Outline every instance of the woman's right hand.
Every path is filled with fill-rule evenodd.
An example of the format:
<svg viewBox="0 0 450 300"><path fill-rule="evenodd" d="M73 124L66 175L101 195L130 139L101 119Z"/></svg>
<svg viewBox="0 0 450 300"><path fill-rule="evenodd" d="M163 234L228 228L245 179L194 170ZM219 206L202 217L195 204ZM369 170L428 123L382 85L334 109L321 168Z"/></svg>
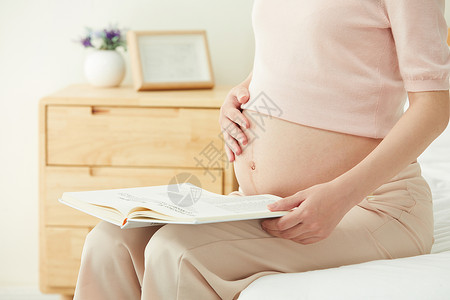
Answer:
<svg viewBox="0 0 450 300"><path fill-rule="evenodd" d="M248 142L247 136L244 133L241 128L249 128L250 124L247 118L241 112L240 106L248 101L250 97L248 88L245 84L241 84L231 89L220 109L220 114L219 121L224 139L225 143L225 151L230 162L235 161L235 155L240 155L242 151L241 145L245 146Z"/></svg>

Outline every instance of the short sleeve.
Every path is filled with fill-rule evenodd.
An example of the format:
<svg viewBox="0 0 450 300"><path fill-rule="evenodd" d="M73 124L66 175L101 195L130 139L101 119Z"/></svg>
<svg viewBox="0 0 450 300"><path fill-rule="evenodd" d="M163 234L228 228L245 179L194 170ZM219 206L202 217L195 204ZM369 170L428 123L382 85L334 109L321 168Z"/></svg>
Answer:
<svg viewBox="0 0 450 300"><path fill-rule="evenodd" d="M450 58L450 52L447 42L447 38L448 30L444 15L445 0L381 0L383 5L384 12L387 18L394 39L398 60L400 73L404 82L404 86L407 91L415 92L420 91L443 90L449 89Z"/></svg>

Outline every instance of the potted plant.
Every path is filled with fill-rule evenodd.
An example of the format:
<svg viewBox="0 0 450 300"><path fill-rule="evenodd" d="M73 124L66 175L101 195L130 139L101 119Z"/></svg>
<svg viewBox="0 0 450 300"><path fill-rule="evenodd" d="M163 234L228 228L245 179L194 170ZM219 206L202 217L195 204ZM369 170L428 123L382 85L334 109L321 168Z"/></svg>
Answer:
<svg viewBox="0 0 450 300"><path fill-rule="evenodd" d="M109 27L102 30L96 31L90 28L86 28L86 34L77 41L86 48L91 49L86 58L84 64L84 71L86 78L90 84L100 87L114 87L120 85L125 75L125 63L123 57L117 50L121 48L126 52L126 33L118 28L110 25Z"/></svg>

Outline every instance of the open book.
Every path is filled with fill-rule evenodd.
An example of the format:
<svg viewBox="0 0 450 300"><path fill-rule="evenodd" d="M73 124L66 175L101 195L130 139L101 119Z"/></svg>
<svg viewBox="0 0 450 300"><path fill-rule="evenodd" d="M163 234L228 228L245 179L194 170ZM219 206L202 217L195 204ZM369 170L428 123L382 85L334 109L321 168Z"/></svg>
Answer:
<svg viewBox="0 0 450 300"><path fill-rule="evenodd" d="M247 196L229 195L222 195L213 193L189 183L164 185L157 186L119 189L74 192L65 192L58 201L86 213L124 228L142 227L169 223L178 224L195 224L219 222L276 217L285 215L288 211L280 211L272 212L265 206L282 198L274 195L267 194Z"/></svg>

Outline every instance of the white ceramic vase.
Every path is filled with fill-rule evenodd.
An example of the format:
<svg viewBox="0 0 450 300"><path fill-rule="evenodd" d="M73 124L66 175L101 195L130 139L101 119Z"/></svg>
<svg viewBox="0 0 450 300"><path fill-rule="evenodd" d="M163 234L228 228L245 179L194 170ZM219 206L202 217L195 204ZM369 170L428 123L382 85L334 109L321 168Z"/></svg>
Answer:
<svg viewBox="0 0 450 300"><path fill-rule="evenodd" d="M117 87L122 81L125 74L125 63L121 54L114 50L94 50L87 55L84 64L84 70L86 78L91 85L99 87Z"/></svg>

